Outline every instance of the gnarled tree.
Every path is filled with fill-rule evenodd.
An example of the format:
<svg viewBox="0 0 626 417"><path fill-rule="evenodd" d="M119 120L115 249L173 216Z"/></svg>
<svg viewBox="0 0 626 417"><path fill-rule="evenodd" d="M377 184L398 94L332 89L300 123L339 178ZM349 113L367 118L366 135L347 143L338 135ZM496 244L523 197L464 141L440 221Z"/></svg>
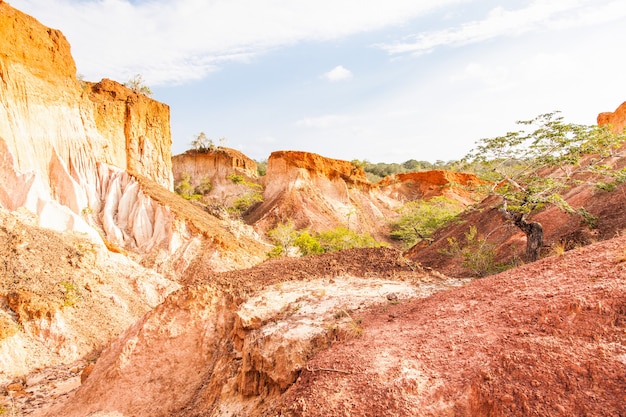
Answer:
<svg viewBox="0 0 626 417"><path fill-rule="evenodd" d="M550 204L566 212L580 215L586 221L593 222L594 218L584 207L572 207L563 197L565 191L573 186L587 183L610 190L617 183L626 181L626 169L617 170L612 163L624 152L625 135L611 132L609 128L565 123L558 112L540 115L531 120L518 122L524 129L498 137L479 140L475 149L465 157L465 162L481 171L481 176L492 183L491 193L499 195L502 200L501 213L524 232L527 238L526 261L534 261L538 259L543 243L543 228L541 224L529 220L529 215ZM535 128L530 132L524 130Z"/></svg>

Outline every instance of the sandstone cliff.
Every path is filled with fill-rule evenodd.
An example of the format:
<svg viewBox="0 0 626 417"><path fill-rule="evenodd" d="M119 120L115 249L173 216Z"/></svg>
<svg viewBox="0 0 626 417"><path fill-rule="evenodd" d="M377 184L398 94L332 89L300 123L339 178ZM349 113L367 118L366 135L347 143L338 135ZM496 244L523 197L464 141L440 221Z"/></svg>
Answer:
<svg viewBox="0 0 626 417"><path fill-rule="evenodd" d="M313 153L290 151L276 151L269 156L267 173L263 180L265 187L263 195L264 202L253 210L247 218L248 222L254 224L259 230L266 231L272 228L278 223L291 219L297 228L310 228L318 231L331 229L340 226L348 227L360 233L367 232L380 239L385 239L387 235L385 220L396 215L392 210L398 203L382 194L366 179L364 171L347 161L326 158Z"/></svg>
<svg viewBox="0 0 626 417"><path fill-rule="evenodd" d="M213 201L230 207L238 196L243 192L246 187L234 182L228 176L235 175L242 176L246 182L258 183L257 163L237 150L220 146L205 152L191 150L179 155L175 155L172 159L173 172L175 185L180 184L184 176L188 175L191 188L203 187L207 190L204 194L208 201Z"/></svg>
<svg viewBox="0 0 626 417"><path fill-rule="evenodd" d="M604 112L599 114L597 118L597 123L600 127L608 124L612 126L612 130L615 132L619 132L623 131L626 126L626 102L624 102L613 112Z"/></svg>
<svg viewBox="0 0 626 417"><path fill-rule="evenodd" d="M23 207L38 215L39 224L59 231L72 230L89 234L93 240L102 242L102 237L111 244L139 252L147 265L160 265L171 272L180 273L205 243L240 239L233 249L251 253L252 257L242 258L238 253L226 254L222 263L222 251L219 247L205 248L213 253L212 263L218 270L257 263L263 250L248 233L199 211L195 225L190 221L184 205L179 207L175 196L161 193L174 187L171 166L171 139L169 125L169 107L110 80L104 80L95 84L78 81L68 42L59 31L47 28L32 18L12 8L6 3L0 3L0 91L0 206L12 210Z"/></svg>
<svg viewBox="0 0 626 417"><path fill-rule="evenodd" d="M460 202L466 205L474 204L482 195L478 192L480 186L487 183L481 180L474 174L453 172L442 170L433 170L429 171L406 173L400 173L383 179L377 184L383 193L394 199L402 201L411 201L421 199L428 199L442 195Z"/></svg>
<svg viewBox="0 0 626 417"><path fill-rule="evenodd" d="M98 166L103 164L146 175L171 190L172 184L169 121L169 108L109 80L93 85L76 80L76 69L67 40L59 31L45 27L34 19L12 8L6 3L0 3L0 80L0 172L4 180L0 185L0 205L12 209L23 206L39 215L41 224L60 230L68 229L89 231L79 215L86 209L93 211L100 207L101 195Z"/></svg>
<svg viewBox="0 0 626 417"><path fill-rule="evenodd" d="M107 139L107 147L111 154L109 163L154 180L165 188L172 189L172 172L171 149L170 118L169 107L142 94L134 91L114 81L104 79L98 83L87 83L83 85L93 106L93 114L98 132Z"/></svg>
<svg viewBox="0 0 626 417"><path fill-rule="evenodd" d="M264 258L266 249L254 239L251 231L239 225L217 219L173 194L168 107L110 80L94 84L78 81L68 42L59 31L47 28L35 20L0 1L0 187L0 237L2 256L6 261L0 271L0 378L23 374L35 368L71 361L99 348L179 286L171 281L178 280L194 259L200 257L208 270L227 270L253 265ZM15 219L18 211L32 213L26 225ZM63 233L56 236L47 228ZM68 291L75 295L65 301Z"/></svg>

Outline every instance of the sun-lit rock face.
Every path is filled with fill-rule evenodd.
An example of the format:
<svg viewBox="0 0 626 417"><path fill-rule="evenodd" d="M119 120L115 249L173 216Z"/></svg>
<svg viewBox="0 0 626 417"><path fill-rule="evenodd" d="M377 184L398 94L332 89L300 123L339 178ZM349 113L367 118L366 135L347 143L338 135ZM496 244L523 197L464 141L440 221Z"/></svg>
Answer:
<svg viewBox="0 0 626 417"><path fill-rule="evenodd" d="M256 184L259 182L258 178L257 163L253 160L237 150L220 146L203 152L192 150L172 157L172 167L175 185L179 184L186 176L192 187L205 186L209 185L210 191L206 191L205 196L209 199L224 205L231 206L238 196L250 188L245 184L237 183L231 179L232 175L240 176L247 182Z"/></svg>
<svg viewBox="0 0 626 417"><path fill-rule="evenodd" d="M386 195L395 199L403 201L411 201L421 199L428 199L439 196L445 196L451 199L456 200L464 204L470 204L474 203L479 195L478 191L480 186L487 183L480 179L475 174L454 172L443 170L431 170L427 171L405 173L401 173L385 178L377 184Z"/></svg>
<svg viewBox="0 0 626 417"><path fill-rule="evenodd" d="M597 124L600 126L611 125L614 132L622 132L626 126L626 102L624 102L613 112L604 112L599 114L597 118Z"/></svg>
<svg viewBox="0 0 626 417"><path fill-rule="evenodd" d="M154 100L145 95L134 91L114 81L104 79L98 83L89 84L87 89L89 99L93 104L93 114L98 132L107 139L111 153L109 163L116 166L125 168L132 173L139 174L152 179L166 188L172 189L172 173L170 119L169 106Z"/></svg>
<svg viewBox="0 0 626 417"><path fill-rule="evenodd" d="M276 151L269 156L267 173L263 180L265 187L263 195L264 202L250 214L248 221L263 231L273 228L277 223L292 220L297 228L310 228L318 231L331 229L342 226L362 233L367 232L375 237L383 239L387 233L383 230L387 225L379 220L395 216L392 209L397 202L387 198L366 180L364 171L348 161L326 158L313 153L292 151Z"/></svg>
<svg viewBox="0 0 626 417"><path fill-rule="evenodd" d="M0 205L11 210L24 206L39 216L41 225L58 230L75 230L89 233L97 240L97 233L85 223L82 214L98 212L107 198L101 185L111 182L101 175L121 169L147 177L167 188L172 189L169 113L168 107L110 80L92 84L76 80L76 69L67 39L57 30L47 28L34 19L12 8L6 3L0 2L0 124ZM116 221L125 221L116 215Z"/></svg>

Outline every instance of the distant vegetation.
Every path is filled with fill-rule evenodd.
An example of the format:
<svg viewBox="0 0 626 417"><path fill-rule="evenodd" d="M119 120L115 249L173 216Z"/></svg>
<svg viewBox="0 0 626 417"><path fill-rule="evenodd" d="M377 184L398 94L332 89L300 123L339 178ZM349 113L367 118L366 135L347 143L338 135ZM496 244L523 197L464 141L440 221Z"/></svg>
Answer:
<svg viewBox="0 0 626 417"><path fill-rule="evenodd" d="M438 161L433 164L427 161L418 161L413 158L402 163L386 163L382 162L376 163L372 163L366 160L360 160L356 159L351 161L353 165L364 169L368 180L373 183L380 182L384 177L400 173L413 172L438 169L451 169L454 163L451 160L450 162Z"/></svg>
<svg viewBox="0 0 626 417"><path fill-rule="evenodd" d="M194 187L191 185L192 181L191 176L187 173L183 173L181 176L181 180L175 184L175 192L184 198L188 200L193 200L198 201L208 194L212 189L212 185L209 179L205 177L202 178L198 186Z"/></svg>
<svg viewBox="0 0 626 417"><path fill-rule="evenodd" d="M205 132L201 132L195 135L190 145L193 150L197 152L206 153L206 152L218 150L226 144L227 140L225 137L218 138L219 146L215 146L215 141L207 136Z"/></svg>
<svg viewBox="0 0 626 417"><path fill-rule="evenodd" d="M262 161L255 161L257 165L257 172L259 176L265 176L267 172L268 160L266 159Z"/></svg>
<svg viewBox="0 0 626 417"><path fill-rule="evenodd" d="M234 199L230 205L226 205L226 200L218 201L209 195L213 187L208 177L202 177L196 186L191 185L195 182L189 173L182 173L181 178L175 185L174 189L176 193L187 200L195 201L214 212L227 211L233 217L238 218L252 206L263 201L261 185L247 181L243 175L232 173L225 178L237 186L238 192L234 195Z"/></svg>

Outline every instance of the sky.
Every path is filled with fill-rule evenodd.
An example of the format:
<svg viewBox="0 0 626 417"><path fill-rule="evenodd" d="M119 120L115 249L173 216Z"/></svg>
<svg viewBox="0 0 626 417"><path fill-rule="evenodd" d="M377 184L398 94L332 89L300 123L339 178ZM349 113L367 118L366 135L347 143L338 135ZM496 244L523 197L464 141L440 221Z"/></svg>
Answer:
<svg viewBox="0 0 626 417"><path fill-rule="evenodd" d="M296 150L313 152L330 158L376 162L402 162L412 159L434 162L460 159L482 138L499 136L519 127L515 122L559 110L567 123L595 124L598 113L615 110L626 98L626 1L617 0L209 0L7 0L14 7L63 32L70 43L79 75L92 82L106 77L123 83L139 73L154 93L152 97L171 106L172 154L183 153L201 131L218 143L237 149L254 159L263 161L275 150Z"/></svg>

